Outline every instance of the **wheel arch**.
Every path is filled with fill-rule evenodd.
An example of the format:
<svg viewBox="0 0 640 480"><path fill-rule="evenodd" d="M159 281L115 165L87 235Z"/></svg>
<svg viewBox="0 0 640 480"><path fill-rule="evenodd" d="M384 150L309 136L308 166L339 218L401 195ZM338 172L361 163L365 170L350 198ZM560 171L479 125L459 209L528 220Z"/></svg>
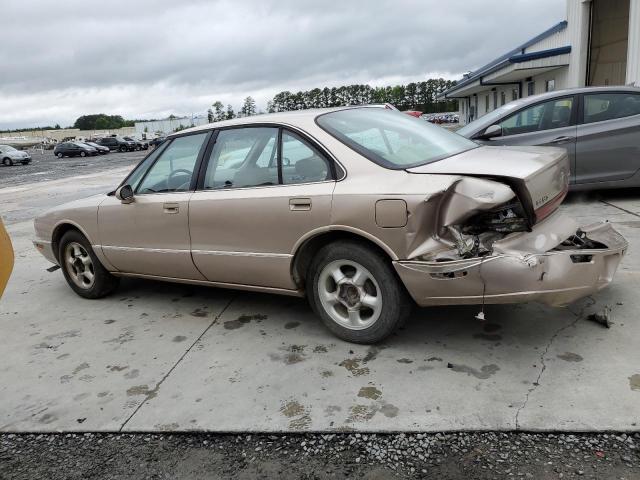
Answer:
<svg viewBox="0 0 640 480"><path fill-rule="evenodd" d="M397 256L390 247L371 235L363 231L348 227L339 227L312 232L298 242L294 248L293 257L291 264L291 274L294 282L299 288L304 288L307 272L315 255L321 248L330 243L345 240L353 240L365 245L381 254L390 261L397 260Z"/></svg>
<svg viewBox="0 0 640 480"><path fill-rule="evenodd" d="M93 243L90 237L83 228L76 223L68 220L65 220L58 223L54 228L52 234L52 249L56 260L60 261L59 256L59 245L60 241L64 235L67 231L75 230L82 234L92 245Z"/></svg>

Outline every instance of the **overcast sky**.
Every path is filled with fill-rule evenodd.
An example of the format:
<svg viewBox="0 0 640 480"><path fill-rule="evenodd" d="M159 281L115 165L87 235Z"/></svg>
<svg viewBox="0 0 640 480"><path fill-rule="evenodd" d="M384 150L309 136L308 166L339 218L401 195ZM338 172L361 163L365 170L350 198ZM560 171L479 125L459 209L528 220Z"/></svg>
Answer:
<svg viewBox="0 0 640 480"><path fill-rule="evenodd" d="M565 18L564 0L246 0L226 1L204 0L112 0L108 2L88 0L1 0L0 83L0 129L53 124L69 125L81 114L100 113L119 114L127 118L159 118L174 114L202 114L216 99L237 109L245 96L253 95L260 109L278 91L358 83L377 85L404 83L439 76L452 79L489 61Z"/></svg>

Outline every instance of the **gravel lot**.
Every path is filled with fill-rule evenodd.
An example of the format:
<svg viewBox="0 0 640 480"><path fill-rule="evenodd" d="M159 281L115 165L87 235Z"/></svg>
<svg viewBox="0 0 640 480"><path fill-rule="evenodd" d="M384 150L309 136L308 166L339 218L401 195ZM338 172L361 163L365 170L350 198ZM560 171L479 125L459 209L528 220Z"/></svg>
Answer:
<svg viewBox="0 0 640 480"><path fill-rule="evenodd" d="M15 186L40 181L53 180L86 174L92 174L117 168L136 165L150 151L128 152L112 152L108 154L90 157L76 157L59 159L55 157L52 150L45 150L43 154L38 150L30 151L32 158L32 163L26 166L18 165L7 167L0 165L0 186Z"/></svg>
<svg viewBox="0 0 640 480"><path fill-rule="evenodd" d="M375 479L394 478L481 479L517 478L554 479L640 479L640 457L637 447L640 442L640 435L590 434L469 433L437 434L359 434L248 435L174 434L86 434L0 435L0 478L24 479L41 478L53 479L132 478L225 478L248 479L259 478L304 479L352 478Z"/></svg>

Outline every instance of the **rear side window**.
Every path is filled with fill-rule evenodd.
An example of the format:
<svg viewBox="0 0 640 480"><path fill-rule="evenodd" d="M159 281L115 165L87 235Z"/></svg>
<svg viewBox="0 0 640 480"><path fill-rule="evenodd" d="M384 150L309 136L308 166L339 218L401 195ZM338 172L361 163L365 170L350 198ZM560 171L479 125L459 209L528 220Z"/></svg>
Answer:
<svg viewBox="0 0 640 480"><path fill-rule="evenodd" d="M573 105L573 97L550 100L549 101L537 104L519 111L500 123L503 136L535 132L558 128L566 127L571 125L571 113Z"/></svg>
<svg viewBox="0 0 640 480"><path fill-rule="evenodd" d="M204 184L204 189L237 188L259 186L278 185L277 146L278 128L262 127L222 130L219 132L213 149L207 165Z"/></svg>
<svg viewBox="0 0 640 480"><path fill-rule="evenodd" d="M318 182L327 180L331 178L331 173L329 164L323 155L319 154L316 150L305 141L298 136L285 130L282 135L282 179L284 184L292 184Z"/></svg>
<svg viewBox="0 0 640 480"><path fill-rule="evenodd" d="M583 123L592 123L631 116L640 114L640 95L632 93L624 93L619 93L586 94L584 97L584 104Z"/></svg>

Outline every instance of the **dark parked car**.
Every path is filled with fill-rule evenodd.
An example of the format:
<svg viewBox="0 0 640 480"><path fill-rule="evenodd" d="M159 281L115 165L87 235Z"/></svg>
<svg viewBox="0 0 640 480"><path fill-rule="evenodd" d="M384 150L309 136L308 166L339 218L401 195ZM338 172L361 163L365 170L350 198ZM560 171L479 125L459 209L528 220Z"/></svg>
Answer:
<svg viewBox="0 0 640 480"><path fill-rule="evenodd" d="M143 140L136 140L131 137L123 137L123 139L127 141L132 142L135 144L135 150L139 151L140 150L146 150L149 148L149 144L147 141Z"/></svg>
<svg viewBox="0 0 640 480"><path fill-rule="evenodd" d="M155 148L156 147L162 143L165 139L165 137L158 137L156 138L155 138L149 142L149 145Z"/></svg>
<svg viewBox="0 0 640 480"><path fill-rule="evenodd" d="M455 132L485 145L508 146L558 146L567 150L570 162L570 189L596 189L640 186L640 89L631 87L589 87L561 90L533 96L511 102L483 116Z"/></svg>
<svg viewBox="0 0 640 480"><path fill-rule="evenodd" d="M98 154L98 151L94 148L81 142L63 142L56 145L53 152L58 158L62 158L65 156L71 157L75 156L79 156L84 157Z"/></svg>
<svg viewBox="0 0 640 480"><path fill-rule="evenodd" d="M130 142L120 137L105 137L100 139L96 142L100 145L108 148L113 151L118 151L122 152L127 151L131 151L135 150L135 142Z"/></svg>
<svg viewBox="0 0 640 480"><path fill-rule="evenodd" d="M110 152L110 148L103 146L91 141L86 141L88 142L82 142L94 148L98 151L99 154L105 154Z"/></svg>

